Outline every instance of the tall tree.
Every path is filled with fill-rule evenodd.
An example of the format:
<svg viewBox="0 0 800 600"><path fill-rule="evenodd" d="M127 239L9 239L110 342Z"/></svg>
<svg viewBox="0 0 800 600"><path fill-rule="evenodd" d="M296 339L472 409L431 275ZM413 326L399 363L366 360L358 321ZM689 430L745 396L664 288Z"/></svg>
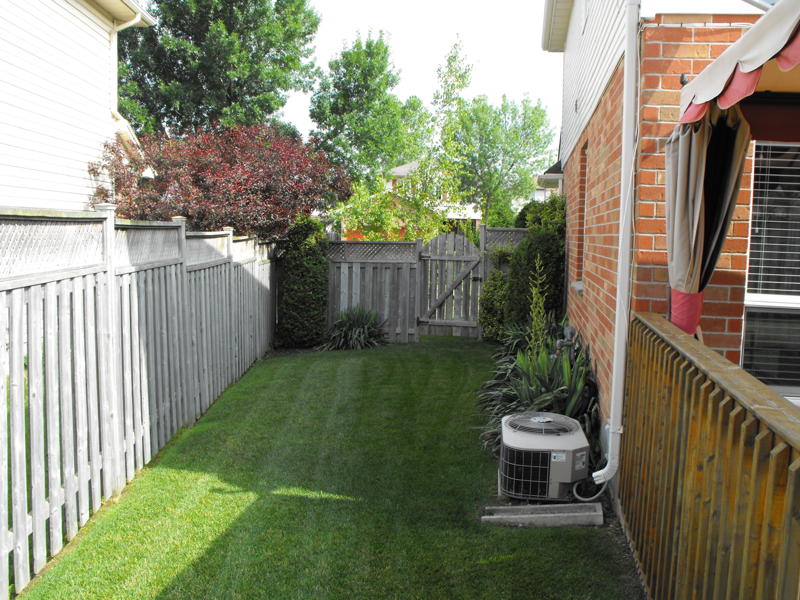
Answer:
<svg viewBox="0 0 800 600"><path fill-rule="evenodd" d="M354 186L354 195L348 203L337 205L332 217L347 231L356 232L369 240L386 239L412 240L418 237L429 240L443 228L445 219L444 203L460 202L460 177L463 161L455 135L458 125L458 116L464 105L463 92L469 84L471 69L462 56L460 45L456 42L437 71L439 83L433 99L433 113L424 121L425 143L421 147L411 173L394 188L385 178L378 178L375 185L363 183Z"/></svg>
<svg viewBox="0 0 800 600"><path fill-rule="evenodd" d="M535 105L527 98L520 103L511 102L504 95L500 107L492 106L485 96L478 96L457 113L457 125L453 130L454 142L464 162L460 175L461 187L465 199L480 206L485 221L492 225L509 225L513 217L511 201L516 198L527 198L535 188L536 177L547 165L551 158L550 146L553 139L553 132L549 125L546 112L539 101Z"/></svg>
<svg viewBox="0 0 800 600"><path fill-rule="evenodd" d="M398 73L392 69L389 47L381 32L377 38L357 39L329 63L329 72L323 75L311 101L310 115L318 128L314 133L320 145L332 159L345 166L355 179L373 183L390 168L417 158L422 151L428 129L428 113L420 99L413 96L403 103L391 90L399 83Z"/></svg>
<svg viewBox="0 0 800 600"><path fill-rule="evenodd" d="M101 162L90 164L90 173L100 181L108 177L112 185L101 183L95 191L94 201L115 201L120 215L133 219L166 220L177 214L187 217L189 227L194 230L217 230L224 226L231 226L240 234L252 234L264 238L281 237L295 219L349 197L352 191L349 178L342 169L332 166L323 153L271 126L254 125L230 127L212 127L200 133L169 137L164 134L145 134L140 137L143 154L131 157L119 142L107 145ZM142 174L149 167L154 173L154 178L143 178Z"/></svg>
<svg viewBox="0 0 800 600"><path fill-rule="evenodd" d="M120 35L121 78L120 89L122 110L140 132L167 129L182 131L197 129L215 121L228 125L262 123L285 104L287 90L309 90L317 70L309 59L312 51L311 44L320 19L305 0L158 0L152 9L159 23L152 28L130 28Z"/></svg>
<svg viewBox="0 0 800 600"><path fill-rule="evenodd" d="M461 145L458 139L459 120L466 103L463 95L471 80L472 67L466 61L462 53L460 42L456 42L445 57L445 62L437 68L438 86L433 98L433 112L431 130L431 141L425 148L418 165L403 188L403 193L418 204L435 203L441 208L442 203L459 203L462 199L461 180L465 163Z"/></svg>

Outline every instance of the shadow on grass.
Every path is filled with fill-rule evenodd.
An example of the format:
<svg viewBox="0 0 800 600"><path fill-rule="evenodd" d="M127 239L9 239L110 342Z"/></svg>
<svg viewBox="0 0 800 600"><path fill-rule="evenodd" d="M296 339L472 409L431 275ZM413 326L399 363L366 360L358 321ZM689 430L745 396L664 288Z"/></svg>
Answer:
<svg viewBox="0 0 800 600"><path fill-rule="evenodd" d="M94 544L94 554L127 552L129 557L95 565L94 582L81 588L91 598L220 598L460 598L615 599L637 597L632 575L607 531L595 529L524 530L480 526L476 516L493 489L493 461L481 452L477 439L472 392L489 372L489 347L468 340L434 339L416 345L361 352L304 354L279 357L258 364L166 452L120 503L119 512L99 521L96 532L107 544Z"/></svg>

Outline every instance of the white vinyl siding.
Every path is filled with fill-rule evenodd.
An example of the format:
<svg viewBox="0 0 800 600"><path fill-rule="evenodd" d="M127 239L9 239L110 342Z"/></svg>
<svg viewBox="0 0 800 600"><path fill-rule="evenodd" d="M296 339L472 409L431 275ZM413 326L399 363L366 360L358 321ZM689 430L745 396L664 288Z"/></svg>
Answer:
<svg viewBox="0 0 800 600"><path fill-rule="evenodd" d="M562 132L560 158L565 164L593 113L623 52L624 46L624 19L625 3L621 0L575 0L573 7L565 48L563 76Z"/></svg>
<svg viewBox="0 0 800 600"><path fill-rule="evenodd" d="M113 86L116 73L115 52L111 45L112 21L80 0L7 0L0 26L0 206L15 206L62 209L85 209L93 189L87 170L88 162L97 161L112 130L111 111L116 105Z"/></svg>

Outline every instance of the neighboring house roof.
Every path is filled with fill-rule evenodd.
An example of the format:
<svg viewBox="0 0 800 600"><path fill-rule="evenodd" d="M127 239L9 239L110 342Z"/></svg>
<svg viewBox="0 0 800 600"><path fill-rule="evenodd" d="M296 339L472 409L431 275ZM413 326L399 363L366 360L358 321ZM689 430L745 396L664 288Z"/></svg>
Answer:
<svg viewBox="0 0 800 600"><path fill-rule="evenodd" d="M538 178L540 182L560 182L563 178L563 171L560 159L550 167Z"/></svg>
<svg viewBox="0 0 800 600"><path fill-rule="evenodd" d="M439 206L438 208L443 211L447 219L480 220L481 218L481 210L474 205L470 204L459 204L447 203Z"/></svg>
<svg viewBox="0 0 800 600"><path fill-rule="evenodd" d="M107 12L116 20L123 22L127 22L131 21L137 17L137 15L141 15L140 22L135 24L138 26L153 26L156 22L155 18L150 14L135 0L92 0L92 2Z"/></svg>
<svg viewBox="0 0 800 600"><path fill-rule="evenodd" d="M545 17L542 38L542 48L547 51L554 52L564 52L571 14L574 0L546 0L545 9Z"/></svg>
<svg viewBox="0 0 800 600"><path fill-rule="evenodd" d="M389 175L398 178L403 178L407 177L419 167L419 161L411 161L411 162L404 164L389 170Z"/></svg>

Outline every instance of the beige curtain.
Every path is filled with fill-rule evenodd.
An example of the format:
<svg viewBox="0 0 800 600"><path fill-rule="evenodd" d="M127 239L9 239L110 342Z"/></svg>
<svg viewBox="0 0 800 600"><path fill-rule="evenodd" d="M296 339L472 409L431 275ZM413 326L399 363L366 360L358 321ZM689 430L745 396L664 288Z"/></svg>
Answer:
<svg viewBox="0 0 800 600"><path fill-rule="evenodd" d="M714 105L700 121L676 126L666 145L666 184L667 240L669 281L672 289L685 294L699 294L709 282L725 239L739 189L742 170L750 139L750 129L738 106L722 111ZM702 304L702 296L694 300ZM699 322L699 308L696 317Z"/></svg>

